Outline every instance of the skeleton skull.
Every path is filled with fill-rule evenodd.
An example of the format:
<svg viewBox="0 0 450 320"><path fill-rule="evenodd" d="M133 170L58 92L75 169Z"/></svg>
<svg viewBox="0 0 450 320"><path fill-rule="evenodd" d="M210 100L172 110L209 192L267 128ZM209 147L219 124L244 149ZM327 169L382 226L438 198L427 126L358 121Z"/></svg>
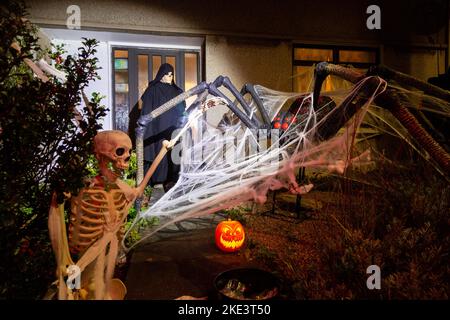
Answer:
<svg viewBox="0 0 450 320"><path fill-rule="evenodd" d="M129 165L130 155L130 151L132 147L132 143L128 135L121 131L117 130L101 131L94 137L94 148L97 160L99 161L100 169L105 176L104 170L107 170L115 176L119 176L123 170L127 169Z"/></svg>

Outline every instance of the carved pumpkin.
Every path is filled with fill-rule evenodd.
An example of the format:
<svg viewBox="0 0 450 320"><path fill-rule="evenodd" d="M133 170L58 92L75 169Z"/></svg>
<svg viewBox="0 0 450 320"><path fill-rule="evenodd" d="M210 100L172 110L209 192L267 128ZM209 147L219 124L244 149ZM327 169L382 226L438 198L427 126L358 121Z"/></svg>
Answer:
<svg viewBox="0 0 450 320"><path fill-rule="evenodd" d="M240 249L244 242L245 238L245 234L244 229L240 222L229 219L228 221L223 221L218 224L216 228L215 235L215 241L218 248L223 251L228 252L234 252Z"/></svg>

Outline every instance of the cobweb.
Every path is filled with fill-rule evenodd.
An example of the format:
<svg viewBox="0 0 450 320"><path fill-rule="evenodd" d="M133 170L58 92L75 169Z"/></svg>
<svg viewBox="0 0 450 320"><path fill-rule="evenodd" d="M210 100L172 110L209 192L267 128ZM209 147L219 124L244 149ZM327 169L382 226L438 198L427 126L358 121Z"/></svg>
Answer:
<svg viewBox="0 0 450 320"><path fill-rule="evenodd" d="M323 92L321 96L330 97L315 111L312 107L313 98L312 93L289 93L276 91L257 85L255 88L273 124L281 115L288 116L293 119L286 130L275 129L269 130L250 130L231 112L227 113L216 127L208 123L204 114L205 105L220 105L227 104L225 100L210 96L197 110L190 110L189 121L178 134L180 142L171 153L181 153L180 161L181 167L179 180L168 192L149 208L139 212L132 226L125 236L135 227L140 219L159 217L163 223L145 231L145 236L125 250L130 249L171 224L187 219L199 217L233 207L247 201L262 203L267 201L267 193L271 190L285 189L294 194L304 194L314 188L313 184L299 186L296 180L296 171L299 167L320 169L340 175L350 166L364 168L373 167L376 159L385 158L372 143L376 137L390 135L400 139L408 144L426 159L432 162L426 152L422 150L408 133L389 112L373 103L374 98L386 89L387 83L383 79L376 77L378 85L372 88L372 92L364 92L368 100L331 139L322 140L316 129L331 117L345 113L348 106L343 101L349 101L348 97L356 97L364 87L365 82L372 77L367 77L349 89ZM428 111L438 115L443 114L449 117L449 105L439 100ZM433 98L400 88L413 98L416 94L420 101ZM251 116L259 118L256 105L250 98ZM290 107L297 102L297 108Z"/></svg>

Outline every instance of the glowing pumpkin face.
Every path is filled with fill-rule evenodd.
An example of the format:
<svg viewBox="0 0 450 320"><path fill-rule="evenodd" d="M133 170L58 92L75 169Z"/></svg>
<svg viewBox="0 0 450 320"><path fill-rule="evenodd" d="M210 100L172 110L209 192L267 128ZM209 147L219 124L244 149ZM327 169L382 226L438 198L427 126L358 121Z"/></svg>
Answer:
<svg viewBox="0 0 450 320"><path fill-rule="evenodd" d="M227 221L223 221L218 224L216 228L215 235L215 242L219 249L226 252L234 252L240 249L243 244L245 239L245 235L243 226L237 221L233 221L229 220Z"/></svg>

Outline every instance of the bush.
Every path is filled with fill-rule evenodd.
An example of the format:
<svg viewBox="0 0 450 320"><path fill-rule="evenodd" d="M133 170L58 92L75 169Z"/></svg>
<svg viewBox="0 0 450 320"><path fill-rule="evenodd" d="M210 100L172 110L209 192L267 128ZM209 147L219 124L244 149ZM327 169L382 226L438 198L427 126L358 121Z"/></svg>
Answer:
<svg viewBox="0 0 450 320"><path fill-rule="evenodd" d="M245 215L245 214L249 212L245 212L246 210L240 207L235 207L237 208L233 208L226 210L224 210L223 213L227 215L227 218L233 220L238 221L243 225L245 225L247 221Z"/></svg>
<svg viewBox="0 0 450 320"><path fill-rule="evenodd" d="M0 40L2 44L0 53L0 154L2 158L0 162L0 237L1 241L0 288L0 298L39 298L44 294L50 283L54 281L54 258L49 241L47 219L52 192L56 192L58 203L64 202L64 193L77 194L90 172L86 165L91 151L93 138L101 127L98 120L106 114L104 106L100 105L101 95L93 94L88 106L80 107L81 99L81 92L91 80L97 79L96 41L85 39L76 56L68 56L63 60L58 58L59 68L68 74L67 79L64 83L51 76L49 81L43 82L34 75L28 66L24 63L24 59L45 56L45 51L38 47L33 25L22 18L26 16L26 11L23 5L12 2L0 6ZM21 47L20 53L10 46L16 41ZM81 115L78 124L74 121L77 108ZM53 56L60 56L56 51Z"/></svg>
<svg viewBox="0 0 450 320"><path fill-rule="evenodd" d="M384 165L370 181L376 181L378 185L357 185L347 182L339 183L342 191L338 196L336 206L329 206L320 212L328 226L317 235L317 251L320 255L320 263L311 268L306 279L302 282L304 298L325 299L448 299L450 291L448 260L450 244L450 187L445 179L423 163L405 170ZM366 272L366 268L374 263L381 268L381 290L367 290L366 281L369 276Z"/></svg>

